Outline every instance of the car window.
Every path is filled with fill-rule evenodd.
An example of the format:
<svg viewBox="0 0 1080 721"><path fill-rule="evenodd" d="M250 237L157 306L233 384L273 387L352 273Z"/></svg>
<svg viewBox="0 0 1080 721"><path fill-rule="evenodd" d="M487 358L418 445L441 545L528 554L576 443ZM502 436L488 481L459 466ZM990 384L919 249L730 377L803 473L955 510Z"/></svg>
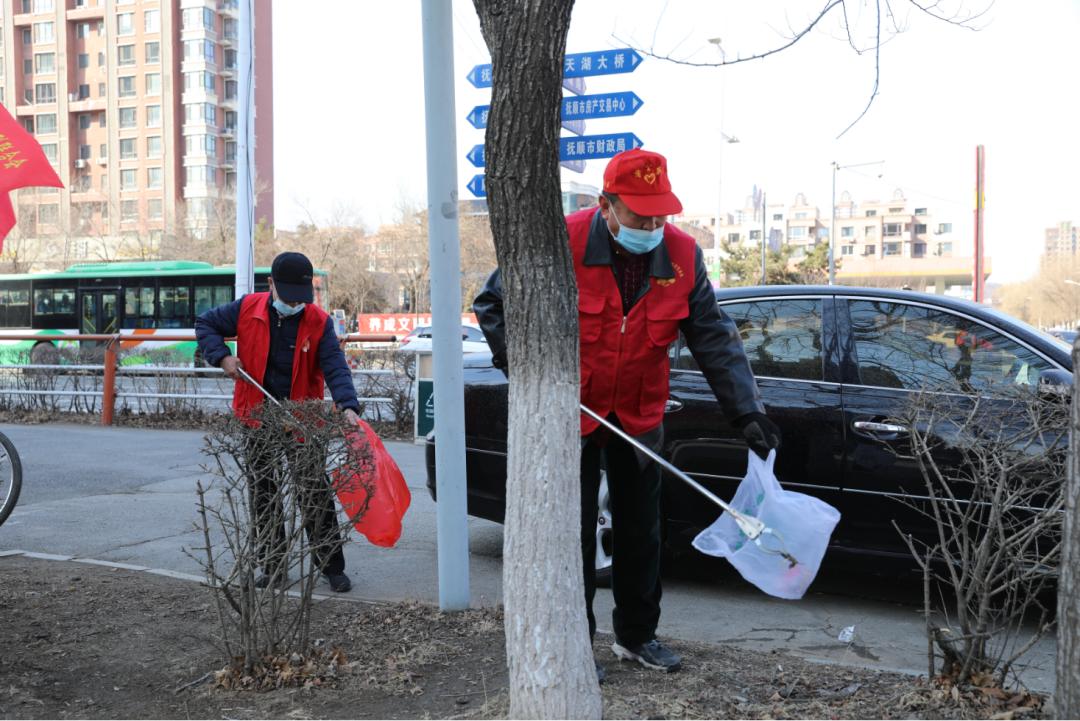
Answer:
<svg viewBox="0 0 1080 721"><path fill-rule="evenodd" d="M469 341L484 342L485 338L481 330L477 328L469 326L463 326L463 339Z"/></svg>
<svg viewBox="0 0 1080 721"><path fill-rule="evenodd" d="M731 317L739 331L748 358L756 376L810 380L823 380L822 353L822 303L820 299L774 299L749 302L729 303L721 306L721 310ZM676 368L694 370L698 369L689 349L684 342L675 361Z"/></svg>
<svg viewBox="0 0 1080 721"><path fill-rule="evenodd" d="M1001 384L1032 385L1037 383L1041 372L1051 367L1049 363L1027 348L999 333L974 321L940 310L898 303L865 300L851 300L849 308L861 384L867 385L909 389L934 389L949 392L984 392Z"/></svg>

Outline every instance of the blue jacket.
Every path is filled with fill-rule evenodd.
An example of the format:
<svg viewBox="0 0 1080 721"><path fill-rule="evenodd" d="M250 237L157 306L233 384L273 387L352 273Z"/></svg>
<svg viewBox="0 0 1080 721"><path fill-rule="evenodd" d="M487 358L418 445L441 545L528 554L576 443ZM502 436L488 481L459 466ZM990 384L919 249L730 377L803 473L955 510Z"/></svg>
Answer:
<svg viewBox="0 0 1080 721"><path fill-rule="evenodd" d="M290 394L293 361L299 320L304 312L288 317L279 315L271 304L269 311L270 319L270 347L263 385L277 399L288 399ZM349 367L337 339L332 318L328 318L318 348L318 361L333 400L340 409L359 411L359 404ZM223 359L231 354L223 339L236 336L242 299L206 311L195 320L195 329L198 346L204 361L218 368Z"/></svg>

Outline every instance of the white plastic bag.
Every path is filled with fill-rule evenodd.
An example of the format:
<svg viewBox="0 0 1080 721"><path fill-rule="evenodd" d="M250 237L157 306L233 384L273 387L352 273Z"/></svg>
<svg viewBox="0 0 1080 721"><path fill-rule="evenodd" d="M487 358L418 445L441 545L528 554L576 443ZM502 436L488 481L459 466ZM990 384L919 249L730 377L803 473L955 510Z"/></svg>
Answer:
<svg viewBox="0 0 1080 721"><path fill-rule="evenodd" d="M742 532L729 513L725 512L708 528L701 532L692 543L696 549L709 555L727 558L745 579L770 595L787 599L800 599L817 574L831 535L841 515L834 507L815 497L783 489L775 477L773 470L776 452L772 450L765 461L749 450L747 475L740 483L730 505L738 511L757 518L780 536L786 549L799 562L793 568L783 556L766 553ZM776 546L776 539L765 539L766 547Z"/></svg>

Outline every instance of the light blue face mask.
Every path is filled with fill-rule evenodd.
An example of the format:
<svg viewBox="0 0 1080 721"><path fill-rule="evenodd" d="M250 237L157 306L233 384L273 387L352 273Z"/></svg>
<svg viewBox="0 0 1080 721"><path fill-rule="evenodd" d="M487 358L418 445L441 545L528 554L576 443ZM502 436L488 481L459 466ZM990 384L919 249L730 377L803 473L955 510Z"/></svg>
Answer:
<svg viewBox="0 0 1080 721"><path fill-rule="evenodd" d="M274 308L281 316L286 317L295 315L301 312L305 308L305 303L300 303L294 306L289 305L279 299L275 298L272 304Z"/></svg>
<svg viewBox="0 0 1080 721"><path fill-rule="evenodd" d="M652 230L628 228L619 221L613 205L610 207L610 214L619 226L618 234L613 235L614 240L622 247L629 252L637 255L647 253L656 248L663 241L664 223Z"/></svg>

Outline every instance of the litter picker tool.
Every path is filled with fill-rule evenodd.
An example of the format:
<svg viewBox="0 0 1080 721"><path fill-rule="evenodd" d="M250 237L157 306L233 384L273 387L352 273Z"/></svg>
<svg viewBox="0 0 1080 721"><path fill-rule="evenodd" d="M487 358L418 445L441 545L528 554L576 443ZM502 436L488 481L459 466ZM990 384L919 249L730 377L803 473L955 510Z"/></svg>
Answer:
<svg viewBox="0 0 1080 721"><path fill-rule="evenodd" d="M783 557L791 567L797 566L798 560L788 550L781 535L757 518L740 512L652 450L629 435L622 430L582 404L579 409L656 462L666 470L703 495L731 516L743 534L765 553Z"/></svg>

